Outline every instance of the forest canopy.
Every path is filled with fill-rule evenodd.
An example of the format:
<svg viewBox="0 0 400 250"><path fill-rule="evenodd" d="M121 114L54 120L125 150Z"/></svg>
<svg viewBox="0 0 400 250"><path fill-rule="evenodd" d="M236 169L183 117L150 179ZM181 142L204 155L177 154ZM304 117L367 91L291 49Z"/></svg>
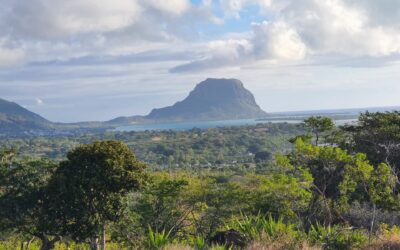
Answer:
<svg viewBox="0 0 400 250"><path fill-rule="evenodd" d="M108 249L179 249L184 246L190 249L262 249L267 246L274 247L269 249L303 249L309 247L325 249L352 249L357 248L380 249L385 246L399 247L400 243L395 236L400 234L400 216L398 148L400 144L400 112L363 113L356 124L337 127L325 117L311 117L301 125L275 124L178 132L171 131L112 134L85 136L78 138L36 138L1 142L6 146L0 153L0 246L5 249L15 248L16 241L24 249L81 249L85 247ZM46 151L53 159L36 157ZM27 149L27 145L41 145L40 149ZM44 149L54 146L55 155ZM137 147L140 157L136 156L132 149ZM68 152L64 157L58 157L64 150ZM31 151L36 153L28 158Z"/></svg>

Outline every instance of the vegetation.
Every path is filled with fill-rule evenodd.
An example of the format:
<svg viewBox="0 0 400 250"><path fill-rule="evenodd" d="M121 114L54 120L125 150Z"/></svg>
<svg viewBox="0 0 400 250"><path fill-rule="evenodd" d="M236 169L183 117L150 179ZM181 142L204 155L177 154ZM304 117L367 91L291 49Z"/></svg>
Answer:
<svg viewBox="0 0 400 250"><path fill-rule="evenodd" d="M360 115L359 124L337 128L324 118L316 117L306 120L303 126L283 124L269 124L236 128L226 128L177 132L108 133L104 135L87 135L76 138L40 138L3 141L3 145L10 147L0 152L0 249L93 249L104 248L107 241L107 249L398 249L400 245L399 213L400 207L398 154L400 112L385 113L367 113ZM36 158L43 153L54 156L51 160ZM54 145L55 155L45 149ZM42 145L36 149L26 145ZM130 148L137 150L137 159ZM65 157L60 157L63 151L68 152ZM254 168L247 166L254 163Z"/></svg>
<svg viewBox="0 0 400 250"><path fill-rule="evenodd" d="M253 126L218 128L204 130L196 129L188 131L155 131L133 132L108 132L104 134L83 134L79 136L49 137L37 137L0 140L0 148L11 148L16 150L20 157L28 156L38 158L49 158L57 161L64 160L68 152L79 145L101 140L115 140L125 142L135 153L140 161L146 162L149 167L161 169L172 168L228 168L244 166L253 166L256 160L254 155L258 153L257 161L268 159L265 154L271 155L276 152L288 152L292 148L287 139L306 132L302 126L287 123L277 124L270 123Z"/></svg>

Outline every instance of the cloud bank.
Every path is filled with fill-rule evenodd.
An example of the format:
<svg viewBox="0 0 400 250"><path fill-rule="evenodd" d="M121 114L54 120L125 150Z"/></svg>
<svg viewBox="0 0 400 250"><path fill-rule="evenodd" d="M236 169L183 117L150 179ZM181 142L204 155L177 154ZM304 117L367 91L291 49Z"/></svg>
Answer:
<svg viewBox="0 0 400 250"><path fill-rule="evenodd" d="M250 37L243 39L220 41L220 49L216 52L214 42L210 42L204 53L205 57L173 68L171 72L178 72L194 70L203 70L207 68L221 67L247 64L256 61L264 61L272 63L329 57L368 57L377 58L388 57L400 54L400 2L391 0L376 1L372 0L353 1L341 0L222 0L221 3L226 16L240 19L241 12L248 6L259 6L261 13L268 13L272 20L252 24Z"/></svg>
<svg viewBox="0 0 400 250"><path fill-rule="evenodd" d="M82 110L81 118L87 119L87 113L94 114L90 119L108 119L118 115L143 114L155 107L169 105L186 94L194 84L208 77L236 77L254 84L252 89L262 93L262 87L275 90L274 95L264 94L266 110L274 105L279 91L287 93L294 89L292 99L301 94L305 96L311 90L321 97L315 104L316 108L334 92L341 95L354 90L366 89L363 96L355 96L353 102L374 105L371 100L378 99L387 104L395 103L400 69L400 1L394 0L167 0L0 0L0 97L20 102L57 120L80 120L75 110ZM383 81L387 84L378 88L376 83Z"/></svg>
<svg viewBox="0 0 400 250"><path fill-rule="evenodd" d="M182 52L189 51L196 55L188 61L171 68L170 72L198 71L214 68L238 66L260 61L275 63L291 61L299 61L311 58L339 56L348 57L371 57L375 58L392 56L400 53L400 2L393 0L300 0L233 0L205 1L195 4L188 0L161 1L157 0L38 0L1 0L4 7L0 12L0 67L17 65L19 63L60 59L64 60L91 55L123 55L161 49L167 52L172 48L180 48ZM232 19L240 20L250 9L256 7L259 21L248 24L248 32L223 33L218 37L202 39L199 27L222 26Z"/></svg>

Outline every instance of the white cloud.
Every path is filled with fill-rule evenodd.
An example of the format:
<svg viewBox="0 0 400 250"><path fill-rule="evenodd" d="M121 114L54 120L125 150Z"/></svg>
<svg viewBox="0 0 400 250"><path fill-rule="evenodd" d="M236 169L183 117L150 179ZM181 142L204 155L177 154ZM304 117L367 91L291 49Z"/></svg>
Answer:
<svg viewBox="0 0 400 250"><path fill-rule="evenodd" d="M10 42L8 38L1 38L0 36L0 68L3 67L11 67L23 63L25 56L24 50L20 48L15 48Z"/></svg>
<svg viewBox="0 0 400 250"><path fill-rule="evenodd" d="M240 19L240 13L250 6L258 5L263 13L274 13L271 20L253 24L252 37L246 40L248 49L243 53L242 47L234 43L229 39L225 40L226 46L220 46L221 52L208 48L208 58L200 58L171 70L175 72L238 65L242 65L261 60L276 63L288 61L296 61L309 58L316 60L331 58L337 61L338 57L346 58L369 57L378 59L384 57L389 58L400 54L400 1L394 0L385 0L379 1L371 0L247 0L219 0L227 18L233 16Z"/></svg>
<svg viewBox="0 0 400 250"><path fill-rule="evenodd" d="M255 5L260 7L265 10L265 9L269 9L273 7L275 7L276 4L271 0L220 0L220 3L225 16L230 17L240 18L240 12L246 7L251 5Z"/></svg>
<svg viewBox="0 0 400 250"><path fill-rule="evenodd" d="M38 98L36 98L35 101L37 105L43 105L44 103L42 99Z"/></svg>
<svg viewBox="0 0 400 250"><path fill-rule="evenodd" d="M398 104L399 80L400 58L400 0L204 0L193 3L187 0L0 0L0 67L18 66L0 70L0 92L2 97L28 104L36 104L29 107L55 120L109 119L119 115L143 114L155 107L167 105L184 97L194 84L207 77L237 77L250 86L266 110L304 109L353 106L390 105ZM188 72L185 74L169 74L168 69L172 72ZM283 95L289 101L282 102Z"/></svg>
<svg viewBox="0 0 400 250"><path fill-rule="evenodd" d="M173 68L170 72L200 71L198 70L221 68L231 66L239 66L248 64L259 60L268 61L271 63L286 61L296 61L304 59L307 53L307 48L299 36L296 31L283 22L272 22L274 23L263 22L263 23L253 23L253 30L250 37L224 40L210 42L205 48L206 57Z"/></svg>
<svg viewBox="0 0 400 250"><path fill-rule="evenodd" d="M26 62L48 61L55 60L68 60L72 58L91 56L125 55L131 53L138 53L153 49L170 48L172 44L178 45L181 41L192 39L198 35L196 30L192 29L191 25L196 25L201 22L216 22L217 18L211 13L210 9L200 6L193 6L189 0L170 0L166 1L150 0L34 0L27 1L23 0L0 0L1 5L0 12L0 43L3 36L7 38L7 42L12 46L0 46L0 66L13 65L25 55Z"/></svg>
<svg viewBox="0 0 400 250"><path fill-rule="evenodd" d="M292 60L299 60L303 59L306 55L307 49L305 45L296 30L287 25L285 22L274 22L272 23L265 22L253 24L254 34L252 41L254 48L253 53L255 58L259 59L263 59Z"/></svg>
<svg viewBox="0 0 400 250"><path fill-rule="evenodd" d="M166 53L173 49L189 50L195 56L186 64L171 71L191 70L231 66L238 66L258 61L265 61L275 63L325 57L390 57L400 54L400 1L396 0L216 0L205 0L196 5L187 0L172 0L166 1L148 0L1 0L4 8L0 9L0 37L7 37L7 44L0 46L0 66L14 65L23 61L67 60L78 57L134 54L154 49L163 49ZM236 35L222 33L216 36L208 26L217 26L223 24L217 12L222 9L226 18L234 17L239 18L249 12L249 6L254 15L264 16L267 21L248 24L249 31ZM202 36L210 29L211 35ZM259 6L258 11L254 11L254 6ZM209 40L201 40L204 36Z"/></svg>
<svg viewBox="0 0 400 250"><path fill-rule="evenodd" d="M175 17L178 16L182 15L185 13L190 9L191 5L189 1L187 0L170 0L166 1L152 0L143 0L142 3L159 11Z"/></svg>
<svg viewBox="0 0 400 250"><path fill-rule="evenodd" d="M313 53L318 55L325 54L341 54L351 56L386 56L400 52L400 27L376 23L374 19L376 13L356 6L347 4L344 0L293 0L281 11L279 19L285 22L298 32L301 38L307 46ZM358 1L361 2L369 2L367 1Z"/></svg>
<svg viewBox="0 0 400 250"><path fill-rule="evenodd" d="M24 51L20 49L14 49L4 48L0 47L0 67L9 67L13 66L18 65L23 62L24 56Z"/></svg>
<svg viewBox="0 0 400 250"><path fill-rule="evenodd" d="M135 0L70 0L66 1L62 0L31 0L29 1L21 0L10 1L11 5L7 15L3 16L4 20L10 28L10 33L18 37L25 38L48 39L53 39L79 35L80 33L101 32L107 32L124 28L130 25L136 21L140 13L141 9Z"/></svg>
<svg viewBox="0 0 400 250"><path fill-rule="evenodd" d="M175 73L194 71L200 71L208 69L214 69L229 66L233 66L238 65L246 61L250 60L252 52L252 44L246 39L231 39L229 40L220 40L211 42L205 45L203 56L199 59L173 68L169 71Z"/></svg>

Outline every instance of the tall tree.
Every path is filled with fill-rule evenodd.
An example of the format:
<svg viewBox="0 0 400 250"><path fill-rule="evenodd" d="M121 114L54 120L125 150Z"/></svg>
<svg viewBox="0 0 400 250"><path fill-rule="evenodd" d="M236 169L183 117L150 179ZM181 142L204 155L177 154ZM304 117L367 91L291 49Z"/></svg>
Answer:
<svg viewBox="0 0 400 250"><path fill-rule="evenodd" d="M45 207L49 205L46 201L46 187L56 167L55 163L44 160L34 160L30 159L16 160L12 157L15 155L15 151L3 151L0 155L1 160L0 165L0 231L3 233L11 230L21 236L22 241L27 241L33 237L39 238L42 242L42 249L50 249L60 238L48 233L50 230L42 226L46 219Z"/></svg>
<svg viewBox="0 0 400 250"><path fill-rule="evenodd" d="M322 222L325 224L329 224L343 220L342 215L352 202L357 201L375 204L379 207L389 207L395 205L395 196L393 195L394 181L395 177L391 172L389 167L385 163L375 166L371 165L367 159L365 154L357 154L353 155L349 154L344 150L336 147L327 146L323 147L319 146L314 146L298 139L295 144L295 149L288 157L280 158L280 165L286 168L292 169L301 173L305 170L311 174L313 181L311 188L313 194L313 198L310 204L307 219L310 222Z"/></svg>
<svg viewBox="0 0 400 250"><path fill-rule="evenodd" d="M128 146L120 142L112 141L98 141L91 144L79 146L67 154L67 160L61 162L59 167L49 184L50 197L57 206L48 211L50 224L61 220L63 226L60 230L61 235L66 235L77 241L84 241L88 239L92 239L91 244L92 249L98 249L98 240L102 235L102 249L105 249L105 228L108 222L113 222L118 220L122 214L125 204L124 199L126 194L131 191L139 189L145 180L145 175L144 171L145 165L137 160L135 156Z"/></svg>
<svg viewBox="0 0 400 250"><path fill-rule="evenodd" d="M400 112L396 111L395 112L375 113L371 113L367 112L360 115L357 125L343 126L342 130L350 134L350 141L347 141L348 150L349 149L355 152L361 152L367 154L368 158L372 163L377 164L384 162L390 166L395 174L400 177Z"/></svg>
<svg viewBox="0 0 400 250"><path fill-rule="evenodd" d="M320 138L322 133L327 132L333 129L335 125L332 119L328 117L314 116L312 116L305 120L304 119L304 124L310 131L315 137L315 145L318 145Z"/></svg>

